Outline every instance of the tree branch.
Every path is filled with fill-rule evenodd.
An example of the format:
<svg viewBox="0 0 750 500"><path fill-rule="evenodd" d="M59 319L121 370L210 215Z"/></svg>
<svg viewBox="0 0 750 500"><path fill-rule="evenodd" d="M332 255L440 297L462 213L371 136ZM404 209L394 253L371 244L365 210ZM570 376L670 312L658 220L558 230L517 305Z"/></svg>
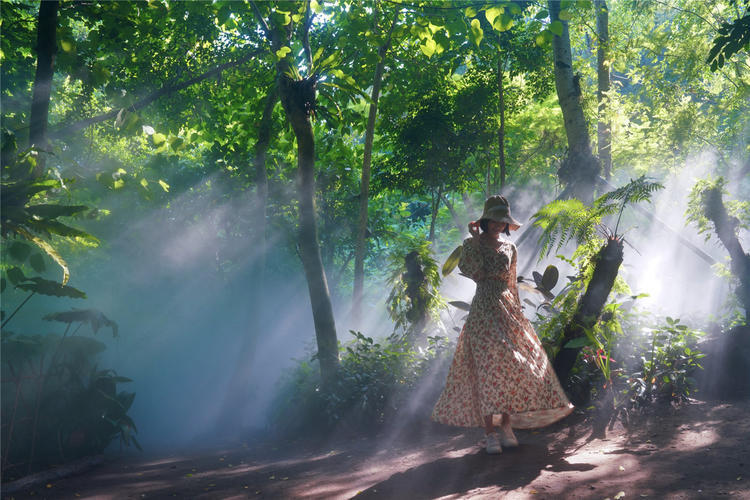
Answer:
<svg viewBox="0 0 750 500"><path fill-rule="evenodd" d="M126 108L130 111L136 111L145 107L162 97L169 95L184 89L220 73L229 68L240 65L252 59L260 53L262 49L257 49L235 61L224 63L204 73L177 84L169 84L156 91L144 98L137 101ZM57 130L49 134L49 139L62 139L90 126L97 123L115 118L121 109L117 108L109 112L96 116L82 120L71 125L61 124L57 124Z"/></svg>

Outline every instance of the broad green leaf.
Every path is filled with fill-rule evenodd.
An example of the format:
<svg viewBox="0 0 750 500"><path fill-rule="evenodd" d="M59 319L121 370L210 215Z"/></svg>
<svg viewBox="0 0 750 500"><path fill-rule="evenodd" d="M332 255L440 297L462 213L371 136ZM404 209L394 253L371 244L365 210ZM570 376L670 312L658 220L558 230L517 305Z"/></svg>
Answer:
<svg viewBox="0 0 750 500"><path fill-rule="evenodd" d="M542 10L535 15L535 19L542 20L547 18L548 16L549 18L549 12L546 10Z"/></svg>
<svg viewBox="0 0 750 500"><path fill-rule="evenodd" d="M289 46L286 46L282 47L276 51L276 55L278 59L284 59L288 53L289 54L291 52L291 48L287 47Z"/></svg>
<svg viewBox="0 0 750 500"><path fill-rule="evenodd" d="M60 40L60 45L63 51L67 53L71 53L75 51L75 45L74 41L70 40Z"/></svg>
<svg viewBox="0 0 750 500"><path fill-rule="evenodd" d="M321 6L317 0L311 0L310 3L310 7L314 12L319 14L323 11L323 7Z"/></svg>
<svg viewBox="0 0 750 500"><path fill-rule="evenodd" d="M169 192L170 186L164 181L160 179L158 182L159 184L165 192Z"/></svg>
<svg viewBox="0 0 750 500"><path fill-rule="evenodd" d="M71 216L85 211L89 208L84 205L67 205L45 204L41 204L37 205L33 205L26 208L27 212L38 217L48 219L52 219L63 216Z"/></svg>
<svg viewBox="0 0 750 500"><path fill-rule="evenodd" d="M19 262L24 262L28 257L31 251L31 247L27 244L23 242L19 241L15 241L9 246L8 251L9 255L14 259Z"/></svg>
<svg viewBox="0 0 750 500"><path fill-rule="evenodd" d="M549 24L549 31L554 34L558 36L561 36L563 32L563 24L560 20L556 20Z"/></svg>
<svg viewBox="0 0 750 500"><path fill-rule="evenodd" d="M122 179L116 179L113 183L113 189L118 190L124 187L125 183L126 182Z"/></svg>
<svg viewBox="0 0 750 500"><path fill-rule="evenodd" d="M436 49L436 45L435 41L431 38L425 38L423 42L420 46L420 49L428 58L432 56Z"/></svg>
<svg viewBox="0 0 750 500"><path fill-rule="evenodd" d="M8 279L11 283L15 285L26 280L25 276L21 269L17 267L10 267L6 272Z"/></svg>
<svg viewBox="0 0 750 500"><path fill-rule="evenodd" d="M70 277L70 273L67 264L53 247L47 242L36 236L29 233L25 230L20 228L16 228L16 231L27 239L33 242L53 259L63 270L63 274L62 285L64 286L68 281Z"/></svg>
<svg viewBox="0 0 750 500"><path fill-rule="evenodd" d="M503 32L508 30L512 28L514 21L510 15L506 14L502 14L496 21L493 25L493 27L496 31Z"/></svg>
<svg viewBox="0 0 750 500"><path fill-rule="evenodd" d="M29 262L31 266L36 272L41 273L45 272L45 265L43 257L39 254L34 254L30 257Z"/></svg>
<svg viewBox="0 0 750 500"><path fill-rule="evenodd" d="M448 257L442 268L442 272L443 276L447 276L449 274L454 270L460 260L462 253L462 246L457 246Z"/></svg>
<svg viewBox="0 0 750 500"><path fill-rule="evenodd" d="M49 296L76 298L86 298L85 293L75 288L61 284L52 280L48 280L38 277L28 279L26 282L17 285L19 289Z"/></svg>
<svg viewBox="0 0 750 500"><path fill-rule="evenodd" d="M494 25L495 18L504 12L504 9L501 7L494 7L487 9L485 12L485 16L490 25Z"/></svg>
<svg viewBox="0 0 750 500"><path fill-rule="evenodd" d="M560 10L558 18L563 21L570 21L572 18L572 12L568 10Z"/></svg>
<svg viewBox="0 0 750 500"><path fill-rule="evenodd" d="M140 185L144 188L148 189L148 182L146 178L142 178L140 181Z"/></svg>
<svg viewBox="0 0 750 500"><path fill-rule="evenodd" d="M459 309L466 311L470 311L471 307L471 305L463 301L449 301L448 303L453 306Z"/></svg>
<svg viewBox="0 0 750 500"><path fill-rule="evenodd" d="M464 15L468 18L472 18L476 16L477 12L475 8L473 7L467 7L464 12Z"/></svg>
<svg viewBox="0 0 750 500"><path fill-rule="evenodd" d="M155 133L151 136L154 146L160 147L166 140L166 136L164 134L160 133Z"/></svg>
<svg viewBox="0 0 750 500"><path fill-rule="evenodd" d="M589 337L579 337L574 339L573 339L568 342L564 345L564 348L581 348L585 346L590 345Z"/></svg>
<svg viewBox="0 0 750 500"><path fill-rule="evenodd" d="M483 37L483 31L480 25L480 21L477 19L473 19L471 23L470 37L477 47L479 46Z"/></svg>

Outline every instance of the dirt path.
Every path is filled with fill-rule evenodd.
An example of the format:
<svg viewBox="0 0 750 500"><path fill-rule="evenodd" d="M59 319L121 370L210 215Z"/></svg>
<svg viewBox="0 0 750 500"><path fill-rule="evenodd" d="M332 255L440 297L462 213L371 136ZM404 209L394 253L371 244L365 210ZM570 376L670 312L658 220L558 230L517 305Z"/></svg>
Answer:
<svg viewBox="0 0 750 500"><path fill-rule="evenodd" d="M259 446L244 446L189 455L116 458L84 474L2 497L17 499L140 499L174 498L189 499L293 498L329 499L364 498L415 500L437 498L512 499L625 498L685 499L750 498L750 402L734 403L696 403L674 410L670 408L637 420L628 431L618 424L603 437L595 437L582 416L574 416L550 429L539 432L518 432L520 448L489 457L475 445L481 431L458 432L436 427L425 427L422 437L407 440L386 436L343 441L319 452L301 448L299 443Z"/></svg>

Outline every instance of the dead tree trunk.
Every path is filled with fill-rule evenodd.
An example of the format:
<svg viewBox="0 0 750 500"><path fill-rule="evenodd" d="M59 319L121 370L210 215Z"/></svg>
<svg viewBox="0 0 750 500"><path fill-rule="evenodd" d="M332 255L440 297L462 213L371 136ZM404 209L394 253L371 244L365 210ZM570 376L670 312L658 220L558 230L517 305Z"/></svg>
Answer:
<svg viewBox="0 0 750 500"><path fill-rule="evenodd" d="M29 146L41 150L47 150L47 130L50 99L54 68L55 55L57 50L56 41L57 18L59 2L55 0L41 1L38 18L36 50L37 54L37 65L33 87L29 129ZM37 177L43 174L45 165L45 154L40 154L37 158L37 163L33 170L33 175Z"/></svg>
<svg viewBox="0 0 750 500"><path fill-rule="evenodd" d="M593 274L584 294L580 299L573 317L564 329L561 347L554 359L553 366L560 381L565 386L571 370L581 349L565 347L567 343L574 339L585 335L585 329L593 327L598 319L614 284L618 271L623 259L623 245L621 240L612 237L597 253L595 266Z"/></svg>
<svg viewBox="0 0 750 500"><path fill-rule="evenodd" d="M563 116L568 145L568 154L558 171L558 176L564 185L572 187L571 195L588 204L592 201L597 178L601 169L599 162L592 154L588 129L583 110L581 100L580 75L574 75L573 71L568 22L558 18L562 6L558 0L547 0L551 22L560 21L563 27L561 35L555 35L552 41L556 90Z"/></svg>
<svg viewBox="0 0 750 500"><path fill-rule="evenodd" d="M596 0L595 8L597 15L597 29L598 41L597 46L598 106L597 139L598 156L604 171L603 175L606 180L610 180L612 163L611 154L611 124L606 117L608 99L605 94L610 91L610 73L607 59L609 47L608 24L608 11L606 0Z"/></svg>

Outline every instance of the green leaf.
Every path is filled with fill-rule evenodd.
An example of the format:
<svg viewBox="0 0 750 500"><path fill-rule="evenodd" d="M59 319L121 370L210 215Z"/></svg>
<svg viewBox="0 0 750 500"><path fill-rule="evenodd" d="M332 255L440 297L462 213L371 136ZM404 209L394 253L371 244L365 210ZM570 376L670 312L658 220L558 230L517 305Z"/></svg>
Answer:
<svg viewBox="0 0 750 500"><path fill-rule="evenodd" d="M581 348L585 346L590 345L589 337L579 337L571 340L564 345L564 348L570 348L572 349L577 348Z"/></svg>
<svg viewBox="0 0 750 500"><path fill-rule="evenodd" d="M143 178L140 180L140 184L143 188L148 189L148 183L147 179Z"/></svg>
<svg viewBox="0 0 750 500"><path fill-rule="evenodd" d="M323 7L321 6L317 0L311 0L310 3L310 7L314 12L319 14L323 11Z"/></svg>
<svg viewBox="0 0 750 500"><path fill-rule="evenodd" d="M490 25L494 25L495 18L504 12L504 8L500 7L491 7L485 11L485 16Z"/></svg>
<svg viewBox="0 0 750 500"><path fill-rule="evenodd" d="M504 14L499 17L493 25L493 27L496 31L503 32L508 30L512 28L514 21L510 15Z"/></svg>
<svg viewBox="0 0 750 500"><path fill-rule="evenodd" d="M468 18L472 18L476 16L477 12L475 8L473 7L467 7L464 12L464 15Z"/></svg>
<svg viewBox="0 0 750 500"><path fill-rule="evenodd" d="M30 265L36 272L41 273L45 271L45 265L44 260L41 254L36 253L31 256L29 260Z"/></svg>
<svg viewBox="0 0 750 500"><path fill-rule="evenodd" d="M23 272L20 268L16 267L10 267L6 272L8 279L11 283L15 285L26 280L26 278Z"/></svg>
<svg viewBox="0 0 750 500"><path fill-rule="evenodd" d="M549 31L554 34L558 36L561 36L563 32L563 24L560 20L556 20L549 24Z"/></svg>
<svg viewBox="0 0 750 500"><path fill-rule="evenodd" d="M159 184L165 192L169 192L170 186L164 181L160 179L158 182Z"/></svg>
<svg viewBox="0 0 750 500"><path fill-rule="evenodd" d="M462 253L462 246L457 246L448 257L442 268L442 272L443 276L447 276L449 274L454 270L460 260Z"/></svg>
<svg viewBox="0 0 750 500"><path fill-rule="evenodd" d="M466 311L470 311L471 307L471 305L463 301L449 301L448 303L453 306L459 309Z"/></svg>
<svg viewBox="0 0 750 500"><path fill-rule="evenodd" d="M283 46L285 47L282 47L276 51L276 57L280 60L285 58L287 54L291 53L291 48L287 46Z"/></svg>
<svg viewBox="0 0 750 500"><path fill-rule="evenodd" d="M123 179L118 179L113 182L113 189L118 190L124 187L125 183Z"/></svg>
<svg viewBox="0 0 750 500"><path fill-rule="evenodd" d="M158 147L165 143L166 139L165 135L161 133L155 133L151 136L154 146Z"/></svg>
<svg viewBox="0 0 750 500"><path fill-rule="evenodd" d="M572 18L572 12L568 10L560 10L558 18L563 21L570 21Z"/></svg>
<svg viewBox="0 0 750 500"><path fill-rule="evenodd" d="M478 48L483 38L483 31L480 25L480 21L477 19L473 19L471 22L471 29L469 35L470 37Z"/></svg>
<svg viewBox="0 0 750 500"><path fill-rule="evenodd" d="M31 247L27 244L23 242L19 241L15 241L9 246L8 251L9 255L15 260L19 262L24 262L28 257L31 251Z"/></svg>
<svg viewBox="0 0 750 500"><path fill-rule="evenodd" d="M535 15L535 19L542 20L547 18L548 16L549 18L549 12L546 10L542 10Z"/></svg>
<svg viewBox="0 0 750 500"><path fill-rule="evenodd" d="M51 280L48 280L38 277L27 279L25 283L20 283L16 286L20 289L33 292L44 295L60 297L79 298L86 298L85 293L77 289Z"/></svg>
<svg viewBox="0 0 750 500"><path fill-rule="evenodd" d="M431 38L425 38L423 42L420 46L420 50L429 58L433 55L436 49L436 42Z"/></svg>
<svg viewBox="0 0 750 500"><path fill-rule="evenodd" d="M67 205L45 204L40 204L38 205L32 205L27 207L26 210L31 214L42 218L51 219L63 216L72 216L82 212L88 210L88 207L84 205Z"/></svg>

